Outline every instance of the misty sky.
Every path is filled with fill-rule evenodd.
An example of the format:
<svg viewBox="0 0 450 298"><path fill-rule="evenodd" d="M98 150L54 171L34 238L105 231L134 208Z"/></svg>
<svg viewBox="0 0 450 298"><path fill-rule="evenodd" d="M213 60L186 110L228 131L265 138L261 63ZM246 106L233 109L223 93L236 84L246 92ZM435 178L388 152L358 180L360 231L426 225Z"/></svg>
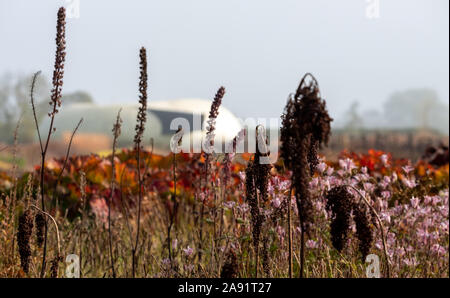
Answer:
<svg viewBox="0 0 450 298"><path fill-rule="evenodd" d="M186 0L120 1L80 0L80 18L67 20L67 59L63 92L86 90L100 103L133 103L138 101L138 51L140 46L146 46L149 52L149 101L191 97L211 99L219 86L223 85L228 89L223 104L239 117L278 117L282 113L288 94L294 91L304 72L312 72L318 80L332 116L338 118L355 99L361 101L361 109L380 108L391 93L409 88L429 87L436 90L442 102L449 102L449 0L380 0L380 17L372 20L366 17L367 1L363 0L263 0ZM0 73L26 74L41 70L50 79L54 61L56 12L59 6L64 5L66 1L48 0L0 0Z"/></svg>

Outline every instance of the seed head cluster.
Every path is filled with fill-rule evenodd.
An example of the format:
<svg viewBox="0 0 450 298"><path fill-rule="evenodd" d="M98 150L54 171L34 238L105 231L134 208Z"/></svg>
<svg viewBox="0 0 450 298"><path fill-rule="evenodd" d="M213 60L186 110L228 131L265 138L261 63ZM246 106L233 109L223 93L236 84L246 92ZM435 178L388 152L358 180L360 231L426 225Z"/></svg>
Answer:
<svg viewBox="0 0 450 298"><path fill-rule="evenodd" d="M356 227L356 237L358 238L359 246L359 250L362 256L362 260L364 261L370 250L373 242L373 235L371 222L372 220L370 214L365 205L355 202L352 195L348 191L347 186L342 185L333 188L326 194L327 204L327 210L331 211L331 238L333 246L339 251L343 249L348 238L348 233L350 229L352 214Z"/></svg>
<svg viewBox="0 0 450 298"><path fill-rule="evenodd" d="M51 278L58 278L59 261L60 262L64 261L63 260L63 258L61 256L57 255L51 260L51 264L50 273Z"/></svg>
<svg viewBox="0 0 450 298"><path fill-rule="evenodd" d="M237 256L234 250L232 249L231 248L227 254L226 261L223 267L222 268L220 276L222 278L238 278L239 276L239 268L238 263Z"/></svg>
<svg viewBox="0 0 450 298"><path fill-rule="evenodd" d="M353 209L353 218L355 222L356 226L356 235L358 239L359 243L359 250L361 254L362 260L364 262L367 255L368 255L373 243L373 237L374 237L372 229L372 225L370 224L371 220L370 221L371 216L366 207L359 204L354 204Z"/></svg>
<svg viewBox="0 0 450 298"><path fill-rule="evenodd" d="M295 193L299 216L302 227L306 230L313 219L312 212L313 209L308 185L309 180L317 162L317 151L323 143L327 145L330 133L330 125L331 119L326 108L326 102L321 98L317 82L312 75L306 74L302 79L294 96L290 96L283 115L282 114L281 143L281 155L287 168L292 171L292 182L295 188ZM306 81L307 77L311 77L311 81L308 84Z"/></svg>
<svg viewBox="0 0 450 298"><path fill-rule="evenodd" d="M21 262L21 266L24 272L28 274L30 261L31 252L30 243L30 239L32 234L33 226L33 215L31 210L27 209L19 218L19 224L17 236L19 251Z"/></svg>
<svg viewBox="0 0 450 298"><path fill-rule="evenodd" d="M339 251L342 251L348 238L348 232L350 228L351 221L352 201L352 197L345 186L337 186L329 190L326 196L327 202L327 210L331 211L331 238L333 246Z"/></svg>
<svg viewBox="0 0 450 298"><path fill-rule="evenodd" d="M262 257L262 266L264 273L266 277L270 277L271 275L270 263L269 248L269 240L267 236L265 236L263 240Z"/></svg>
<svg viewBox="0 0 450 298"><path fill-rule="evenodd" d="M209 124L207 131L210 134L214 132L215 128L215 121L218 115L220 106L222 102L222 100L225 94L225 89L222 85L216 93L210 109L209 118L208 124Z"/></svg>
<svg viewBox="0 0 450 298"><path fill-rule="evenodd" d="M45 218L41 213L37 213L35 217L36 231L36 238L37 244L40 248L41 247L44 241L44 234L45 222Z"/></svg>
<svg viewBox="0 0 450 298"><path fill-rule="evenodd" d="M258 246L262 227L264 220L264 216L260 210L260 204L264 204L268 199L268 184L270 172L272 165L263 163L260 162L263 155L257 148L253 161L250 161L246 169L246 189L247 201L250 207L252 222L252 226L253 242L256 248Z"/></svg>
<svg viewBox="0 0 450 298"><path fill-rule="evenodd" d="M140 94L139 98L139 102L140 106L138 112L137 119L137 123L135 129L136 135L135 133L134 141L136 149L141 146L143 135L145 129L145 125L147 120L147 82L148 78L147 73L147 57L146 50L143 46L140 50L140 71L139 92Z"/></svg>
<svg viewBox="0 0 450 298"><path fill-rule="evenodd" d="M61 93L63 84L64 66L66 53L65 51L66 47L65 34L65 23L66 25L65 16L66 16L64 7L61 7L58 11L57 22L56 49L55 62L54 67L52 83L51 100L49 103L52 107L52 111L48 114L51 117L58 112L58 109L61 105Z"/></svg>
<svg viewBox="0 0 450 298"><path fill-rule="evenodd" d="M214 138L215 134L214 134L216 122L216 118L218 117L220 105L225 94L225 89L222 85L216 93L210 109L208 120L208 125L206 131L206 146L204 147L208 148L213 148L214 144ZM207 150L208 152L206 153L210 153L211 149Z"/></svg>

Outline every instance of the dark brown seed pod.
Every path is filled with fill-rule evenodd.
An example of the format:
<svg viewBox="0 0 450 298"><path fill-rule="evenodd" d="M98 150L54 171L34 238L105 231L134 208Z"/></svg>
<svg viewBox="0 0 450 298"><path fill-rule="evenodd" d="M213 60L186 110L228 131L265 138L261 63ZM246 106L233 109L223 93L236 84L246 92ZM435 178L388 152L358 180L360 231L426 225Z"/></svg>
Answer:
<svg viewBox="0 0 450 298"><path fill-rule="evenodd" d="M63 258L60 256L55 256L51 261L51 269L50 267L51 278L58 278L59 261L60 262L62 262Z"/></svg>
<svg viewBox="0 0 450 298"><path fill-rule="evenodd" d="M354 204L353 209L353 215L356 226L356 233L359 243L359 250L361 254L362 258L362 262L365 262L366 255L368 255L373 243L373 233L371 223L370 225L371 219L370 214L365 206Z"/></svg>
<svg viewBox="0 0 450 298"><path fill-rule="evenodd" d="M237 258L236 254L233 249L230 249L227 255L226 261L223 267L222 268L220 276L222 278L238 278L239 276L239 270Z"/></svg>
<svg viewBox="0 0 450 298"><path fill-rule="evenodd" d="M319 164L318 153L318 149L319 145L317 141L313 141L311 145L310 146L308 153L308 161L310 169L310 175L313 176L317 166Z"/></svg>
<svg viewBox="0 0 450 298"><path fill-rule="evenodd" d="M333 188L328 192L326 196L327 202L326 206L329 211L331 211L331 238L333 246L339 251L343 249L348 238L348 232L350 228L351 219L352 201L352 197L345 186L338 186Z"/></svg>
<svg viewBox="0 0 450 298"><path fill-rule="evenodd" d="M33 226L33 218L32 211L28 208L19 218L19 224L17 236L18 243L18 247L21 261L21 266L24 272L28 274L30 261L31 252L30 243L30 239L32 234Z"/></svg>
<svg viewBox="0 0 450 298"><path fill-rule="evenodd" d="M269 239L266 235L263 240L262 259L262 267L266 277L270 277L271 275L270 265L269 250Z"/></svg>
<svg viewBox="0 0 450 298"><path fill-rule="evenodd" d="M36 231L36 238L37 244L40 248L42 246L44 239L45 218L41 213L37 213L35 217Z"/></svg>

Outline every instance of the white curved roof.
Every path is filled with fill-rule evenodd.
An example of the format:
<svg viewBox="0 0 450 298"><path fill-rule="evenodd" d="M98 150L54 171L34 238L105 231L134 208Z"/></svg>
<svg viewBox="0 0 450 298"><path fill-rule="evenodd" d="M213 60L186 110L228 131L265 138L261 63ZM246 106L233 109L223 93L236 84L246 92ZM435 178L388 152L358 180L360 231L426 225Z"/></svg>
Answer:
<svg viewBox="0 0 450 298"><path fill-rule="evenodd" d="M136 117L139 105L137 104L123 104L101 105L89 103L72 104L65 106L63 101L60 111L56 116L55 121L56 132L55 137L61 136L61 133L72 131L79 119L83 117L84 119L83 123L79 130L80 133L102 133L108 135L112 135L111 130L118 111L122 107L121 116L123 120L122 129L122 135L120 139L131 142L134 135L134 129L136 122ZM167 135L168 128L161 127L168 124L162 123L159 118L158 111L169 112L179 115L188 114L186 115L198 114L202 115L203 123L202 128L205 129L212 101L201 99L187 99L182 99L162 101L148 101L148 108L149 110L148 121L146 126L145 139L150 137L164 139L168 146ZM215 135L219 138L223 138L227 141L231 140L242 128L241 122L225 107L221 106L219 109L219 114L216 120L216 128ZM48 131L49 122L49 118L45 117L40 125L41 131ZM201 136L205 133L193 131L194 140Z"/></svg>

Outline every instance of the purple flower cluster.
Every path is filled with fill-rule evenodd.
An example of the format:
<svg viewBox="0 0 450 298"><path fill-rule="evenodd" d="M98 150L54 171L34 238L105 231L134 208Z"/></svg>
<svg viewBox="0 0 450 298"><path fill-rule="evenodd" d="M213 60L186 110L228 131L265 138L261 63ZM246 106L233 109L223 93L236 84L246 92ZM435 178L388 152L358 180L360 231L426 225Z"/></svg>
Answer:
<svg viewBox="0 0 450 298"><path fill-rule="evenodd" d="M404 277L413 276L413 272L419 272L435 267L434 273L448 270L449 258L449 215L448 186L438 190L432 186L423 184L420 179L416 178L410 166L404 168L402 173L397 173L393 170L383 175L369 173L367 168L358 166L350 159L344 159L339 161L337 168L330 166L322 160L318 163L315 176L311 179L309 186L314 208L315 223L310 232L306 244L308 248L321 248L325 246L332 247L327 231L330 227L331 214L326 208L327 201L326 195L329 190L337 186L348 185L356 188L358 192L349 187L349 191L356 201L360 201L361 194L373 206L384 225L387 250L395 276ZM268 188L268 193L270 200L270 209L267 205L263 213L267 218L280 211L285 212L287 204L290 203L294 214L298 214L293 194L289 201L290 181L274 175L269 181ZM381 235L377 222L374 220L369 224L373 225L375 245L371 247L369 253L377 254L382 260L383 252L383 247ZM282 247L286 242L287 232L284 222L278 222L273 228ZM352 223L350 230L354 232L346 241L346 247L356 247L357 243L356 225ZM301 232L297 225L293 225L294 237ZM240 207L229 204L229 208Z"/></svg>

